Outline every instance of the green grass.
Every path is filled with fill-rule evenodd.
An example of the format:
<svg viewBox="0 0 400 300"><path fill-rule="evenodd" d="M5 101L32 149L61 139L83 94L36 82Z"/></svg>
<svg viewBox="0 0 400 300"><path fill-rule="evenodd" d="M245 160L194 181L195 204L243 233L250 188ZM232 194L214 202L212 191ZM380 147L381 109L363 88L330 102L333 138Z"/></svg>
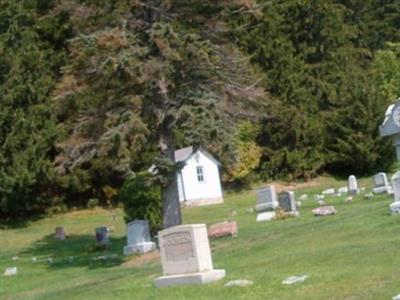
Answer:
<svg viewBox="0 0 400 300"><path fill-rule="evenodd" d="M328 198L326 203L336 205L338 215L325 217L313 217L311 211L316 205L312 197L305 201L300 209L301 216L297 218L256 223L256 213L247 213L246 209L255 205L255 191L226 194L224 204L197 208L186 208L183 213L185 223L212 223L228 219L230 209L237 210L237 215L232 218L238 222L239 233L237 238L225 238L211 241L212 252L215 268L224 268L228 275L221 281L202 286L173 287L158 289L153 286L152 279L162 274L159 260L132 267L123 266L124 261L131 259L122 257L122 248L125 243L123 216L119 210L115 223L108 211L99 209L67 213L31 223L27 227L0 230L0 273L7 267L18 266L18 276L8 277L0 276L0 299L224 299L389 299L400 292L400 217L390 216L388 206L392 201L391 197L386 195L377 196L371 200L364 200L361 195L356 197L352 203L344 203L345 196ZM95 252L94 228L101 225L115 226L111 235L112 247L104 252ZM328 187L337 187L347 184L330 178L321 178L318 186L295 191L297 196L307 192L310 196ZM282 286L281 281L290 275L310 275L305 282L287 286ZM52 239L54 228L62 224L71 236L65 242ZM254 281L253 286L228 288L223 286L228 280L246 279ZM118 257L104 261L93 261L93 256L118 254ZM360 186L370 186L371 178L359 181ZM53 264L46 263L49 256L55 260ZM68 262L69 255L76 257L72 263ZM12 262L12 257L17 255L20 259ZM37 257L38 262L32 263L32 257Z"/></svg>

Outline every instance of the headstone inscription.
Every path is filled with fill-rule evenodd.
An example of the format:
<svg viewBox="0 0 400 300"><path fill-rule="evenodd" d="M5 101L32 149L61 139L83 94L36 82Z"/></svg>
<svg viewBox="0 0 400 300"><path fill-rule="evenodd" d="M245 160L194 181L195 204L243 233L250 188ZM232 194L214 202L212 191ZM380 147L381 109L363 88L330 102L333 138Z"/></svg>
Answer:
<svg viewBox="0 0 400 300"><path fill-rule="evenodd" d="M376 193L391 193L391 186L389 185L386 173L382 172L380 172L373 176L374 185L373 192Z"/></svg>
<svg viewBox="0 0 400 300"><path fill-rule="evenodd" d="M104 226L103 227L99 227L95 229L95 237L98 242L98 244L102 246L106 246L110 244L109 238L108 235L108 228Z"/></svg>
<svg viewBox="0 0 400 300"><path fill-rule="evenodd" d="M276 209L279 205L278 201L277 200L277 196L275 190L275 185L271 185L266 187L258 189L256 193L257 197L257 205L254 207L257 212Z"/></svg>
<svg viewBox="0 0 400 300"><path fill-rule="evenodd" d="M352 195L360 193L359 192L358 186L357 184L357 180L355 176L354 175L350 175L348 179L348 193Z"/></svg>
<svg viewBox="0 0 400 300"><path fill-rule="evenodd" d="M286 212L290 212L297 211L295 196L293 191L288 191L290 192L283 192L278 194L278 199L279 207L283 209Z"/></svg>
<svg viewBox="0 0 400 300"><path fill-rule="evenodd" d="M215 270L213 266L206 225L204 224L193 224L189 225L181 225L168 228L159 232L158 235L162 262L163 276L159 277L154 280L155 286L160 287L174 285L202 284L222 279L225 275L225 270Z"/></svg>
<svg viewBox="0 0 400 300"><path fill-rule="evenodd" d="M147 220L136 220L127 224L127 245L123 248L123 252L125 255L136 254L134 253L143 254L152 251L156 249L155 243L151 241L149 224Z"/></svg>

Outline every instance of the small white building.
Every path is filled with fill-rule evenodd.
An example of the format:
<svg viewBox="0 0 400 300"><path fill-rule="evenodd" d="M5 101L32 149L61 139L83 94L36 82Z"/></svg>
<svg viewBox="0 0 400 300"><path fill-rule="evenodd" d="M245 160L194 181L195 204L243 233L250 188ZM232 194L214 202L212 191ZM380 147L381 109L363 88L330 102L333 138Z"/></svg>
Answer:
<svg viewBox="0 0 400 300"><path fill-rule="evenodd" d="M195 148L191 146L181 149L175 151L175 162L184 162L185 166L177 173L177 179L179 195L179 199L182 204L190 206L195 206L213 204L222 203L223 199L220 176L219 170L220 164L213 156L201 147Z"/></svg>

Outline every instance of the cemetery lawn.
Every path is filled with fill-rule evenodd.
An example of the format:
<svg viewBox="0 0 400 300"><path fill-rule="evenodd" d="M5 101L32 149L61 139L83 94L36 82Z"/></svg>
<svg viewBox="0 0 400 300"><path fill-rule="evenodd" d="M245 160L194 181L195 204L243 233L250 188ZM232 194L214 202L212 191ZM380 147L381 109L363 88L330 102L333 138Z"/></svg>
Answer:
<svg viewBox="0 0 400 300"><path fill-rule="evenodd" d="M100 209L71 212L33 222L25 226L0 230L0 299L217 299L388 299L400 293L400 217L390 216L388 206L392 201L391 196L379 195L370 200L364 200L362 195L355 196L353 203L344 203L345 197L327 197L326 202L335 206L338 211L338 215L325 217L313 217L311 210L317 206L311 195L326 188L344 186L347 182L325 177L317 179L317 186L294 190L297 198L303 193L309 193L309 199L302 202L299 218L256 223L256 214L245 211L256 203L254 190L226 194L224 204L197 208L183 209L184 223L204 223L208 225L229 219L229 210L235 210L238 214L230 218L238 222L238 238L223 238L211 241L213 259L215 268L226 269L227 276L221 281L201 286L173 287L158 289L153 286L152 279L161 275L160 259L154 254L139 258L122 256L122 248L125 244L125 229L122 211L116 210L117 218L114 222L109 211ZM112 246L106 251L95 250L94 228L101 225L112 226L111 240ZM306 282L285 286L280 283L289 276L308 274ZM70 236L67 240L61 241L53 239L54 228L62 224ZM253 280L253 285L246 287L224 287L225 282L237 279ZM18 275L9 277L2 276L5 267L18 267ZM359 181L359 186L371 187L372 179L366 178ZM106 260L92 259L107 256ZM53 263L47 262L49 257L53 258ZM18 260L11 259L18 255ZM38 261L32 262L34 256Z"/></svg>

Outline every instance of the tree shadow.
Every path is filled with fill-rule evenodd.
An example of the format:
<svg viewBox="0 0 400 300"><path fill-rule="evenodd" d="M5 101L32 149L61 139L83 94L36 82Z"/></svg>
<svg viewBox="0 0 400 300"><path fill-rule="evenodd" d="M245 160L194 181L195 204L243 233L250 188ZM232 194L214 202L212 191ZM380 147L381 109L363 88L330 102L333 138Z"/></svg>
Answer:
<svg viewBox="0 0 400 300"><path fill-rule="evenodd" d="M45 215L43 214L35 214L37 215L28 216L13 218L0 218L0 229L16 229L25 228L29 226L32 223L41 219L45 217Z"/></svg>
<svg viewBox="0 0 400 300"><path fill-rule="evenodd" d="M106 268L117 266L124 262L124 257L122 251L123 247L126 243L126 237L110 237L111 246L105 247L99 247L95 239L94 235L70 235L66 240L57 240L52 233L33 243L30 247L23 250L20 255L32 257L32 262L39 264L46 264L49 269L58 269L74 267L85 267L89 269Z"/></svg>

